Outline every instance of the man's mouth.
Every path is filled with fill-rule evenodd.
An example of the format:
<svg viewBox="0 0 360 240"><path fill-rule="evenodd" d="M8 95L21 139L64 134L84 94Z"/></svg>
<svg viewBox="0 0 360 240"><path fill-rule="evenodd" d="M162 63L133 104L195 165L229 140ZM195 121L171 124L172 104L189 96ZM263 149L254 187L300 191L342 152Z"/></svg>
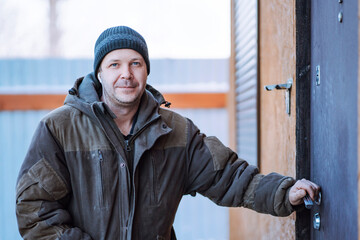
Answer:
<svg viewBox="0 0 360 240"><path fill-rule="evenodd" d="M122 88L127 89L136 88L137 86L137 84L132 82L133 81L128 81L124 80L126 81L117 81L115 85L116 88Z"/></svg>

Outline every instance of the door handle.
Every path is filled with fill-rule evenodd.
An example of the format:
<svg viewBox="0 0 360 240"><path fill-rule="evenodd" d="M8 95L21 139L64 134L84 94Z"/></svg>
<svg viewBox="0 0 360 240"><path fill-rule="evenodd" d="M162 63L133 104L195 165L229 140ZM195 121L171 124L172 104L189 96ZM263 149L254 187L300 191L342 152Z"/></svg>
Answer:
<svg viewBox="0 0 360 240"><path fill-rule="evenodd" d="M285 97L286 111L289 116L290 114L290 91L292 87L293 81L293 79L291 78L289 78L286 83L282 84L268 85L264 86L264 89L268 91L277 90L285 90Z"/></svg>
<svg viewBox="0 0 360 240"><path fill-rule="evenodd" d="M269 85L264 86L265 90L269 91L276 90L290 90L292 86L293 81L290 77L290 79L288 79L287 83L281 84Z"/></svg>
<svg viewBox="0 0 360 240"><path fill-rule="evenodd" d="M304 197L304 202L305 206L307 209L311 209L313 205L314 205L312 200L311 199L308 194ZM322 204L321 203L321 192L319 192L319 193L316 199L315 198L315 203L318 205Z"/></svg>
<svg viewBox="0 0 360 240"><path fill-rule="evenodd" d="M313 217L313 228L317 230L319 230L321 225L321 222L320 213L315 213ZM307 193L306 196L304 198L304 202L305 206L307 209L311 209L312 208L314 204L312 200ZM319 192L317 197L314 202L318 205L322 204L321 203L321 192Z"/></svg>

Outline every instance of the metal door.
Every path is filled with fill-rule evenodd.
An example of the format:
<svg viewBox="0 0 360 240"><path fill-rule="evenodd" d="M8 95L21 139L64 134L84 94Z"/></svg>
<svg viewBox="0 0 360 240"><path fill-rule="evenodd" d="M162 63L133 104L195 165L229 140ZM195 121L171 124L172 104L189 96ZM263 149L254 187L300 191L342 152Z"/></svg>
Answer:
<svg viewBox="0 0 360 240"><path fill-rule="evenodd" d="M310 167L311 179L322 186L322 201L320 206L315 205L311 211L311 219L317 212L320 217L320 227L317 231L311 225L311 239L357 239L358 235L358 201L357 154L358 122L357 118L358 88L358 0L317 0L311 2L311 85L310 120L311 135L310 144Z"/></svg>

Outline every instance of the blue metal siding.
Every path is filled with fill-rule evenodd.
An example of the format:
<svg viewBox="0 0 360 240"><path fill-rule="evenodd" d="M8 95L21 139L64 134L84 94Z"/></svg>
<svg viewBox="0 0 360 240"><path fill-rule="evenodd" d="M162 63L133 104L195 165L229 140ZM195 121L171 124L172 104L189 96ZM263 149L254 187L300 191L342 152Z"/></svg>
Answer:
<svg viewBox="0 0 360 240"><path fill-rule="evenodd" d="M36 127L41 118L50 111L0 111L0 150L2 154L0 160L0 194L0 240L21 239L17 227L15 212L15 186L18 173ZM92 61L88 60L36 59L35 60L22 59L18 60L0 60L0 95L4 89L15 89L20 92L30 88L45 86L45 90L50 91L58 86L64 86L65 90L72 85L76 78L85 74L92 70ZM228 208L218 207L208 199L198 195L196 198L185 196L180 204L174 225L176 233L179 239L229 239L228 226ZM206 91L205 83L212 82L220 85L228 82L228 61L224 59L214 60L167 60L158 59L152 61L152 67L149 79L150 84L162 86L166 91L166 86L179 85L188 85L190 90L193 84L202 83ZM226 109L172 109L193 120L200 130L208 135L215 135L227 145L228 141L228 122ZM205 71L210 66L211 70Z"/></svg>
<svg viewBox="0 0 360 240"><path fill-rule="evenodd" d="M213 83L222 83L228 84L229 67L227 59L152 59L151 62L151 72L149 76L148 82L151 84L160 84L164 85L179 84L190 84L206 83L204 84Z"/></svg>
<svg viewBox="0 0 360 240"><path fill-rule="evenodd" d="M33 134L37 125L40 120L48 111L2 111L0 114L0 150L1 154L0 163L0 191L1 195L0 200L0 240L21 239L17 229L17 225L15 211L15 191L17 176L28 147Z"/></svg>
<svg viewBox="0 0 360 240"><path fill-rule="evenodd" d="M71 87L76 79L93 71L92 64L92 60L84 59L0 59L0 91L2 87L20 87L59 86L64 86ZM214 83L228 85L228 59L151 59L151 72L148 78L148 83L152 85L166 85L177 84L188 85L205 83L204 84ZM206 89L206 85L203 87Z"/></svg>
<svg viewBox="0 0 360 240"><path fill-rule="evenodd" d="M85 59L20 59L0 59L0 87L19 86L52 86L67 85L72 86L75 79L92 71L92 61Z"/></svg>

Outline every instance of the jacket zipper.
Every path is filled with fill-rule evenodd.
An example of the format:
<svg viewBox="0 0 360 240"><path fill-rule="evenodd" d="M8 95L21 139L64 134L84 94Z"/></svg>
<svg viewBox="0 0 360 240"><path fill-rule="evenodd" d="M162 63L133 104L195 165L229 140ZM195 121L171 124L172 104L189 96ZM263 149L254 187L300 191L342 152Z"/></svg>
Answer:
<svg viewBox="0 0 360 240"><path fill-rule="evenodd" d="M129 140L125 140L125 150L128 152L130 152L132 149L129 143Z"/></svg>
<svg viewBox="0 0 360 240"><path fill-rule="evenodd" d="M152 200L151 204L155 206L156 204L157 206L157 190L156 192L157 181L156 164L155 158L152 154L151 158L152 162L152 172L153 176L151 177L153 177L152 182L153 180L152 187Z"/></svg>
<svg viewBox="0 0 360 240"><path fill-rule="evenodd" d="M132 150L131 145L137 137L138 136L153 122L159 118L156 118L147 123L137 132L127 140L125 140L125 150L129 152Z"/></svg>
<svg viewBox="0 0 360 240"><path fill-rule="evenodd" d="M102 150L98 150L99 165L99 169L100 185L100 207L103 207L104 198L103 189L103 178L102 174L103 166L102 168L103 162L103 155L101 151Z"/></svg>
<svg viewBox="0 0 360 240"><path fill-rule="evenodd" d="M127 230L125 234L128 240L131 240L132 234L132 224L134 216L135 204L135 185L134 176L132 178L129 179L131 183L133 189L130 191L132 192L131 194L133 199L130 203L130 214L128 222ZM160 117L156 117L147 123L137 132L128 140L126 140L124 141L125 145L125 150L129 152L132 151L131 145L136 138L151 124ZM133 172L134 174L130 174L130 175L134 175L136 167L134 165L133 167ZM98 117L100 118L104 117L100 113ZM98 108L98 106L96 106L95 110L100 111L96 108Z"/></svg>
<svg viewBox="0 0 360 240"><path fill-rule="evenodd" d="M130 194L134 197L131 197L132 201L130 203L130 210L131 208L128 224L127 230L128 228L127 236L128 240L131 240L132 234L132 224L134 216L135 204L135 175L134 177L136 170L135 172L136 167L135 165L134 156L132 160L133 162L133 172L131 181L132 183L133 188L131 192L133 192ZM156 120L159 118L154 118L156 119L153 119L147 123L138 131L132 136L131 135L130 139L124 141L125 143L125 150L129 152L132 151L131 145L138 136L151 124Z"/></svg>

